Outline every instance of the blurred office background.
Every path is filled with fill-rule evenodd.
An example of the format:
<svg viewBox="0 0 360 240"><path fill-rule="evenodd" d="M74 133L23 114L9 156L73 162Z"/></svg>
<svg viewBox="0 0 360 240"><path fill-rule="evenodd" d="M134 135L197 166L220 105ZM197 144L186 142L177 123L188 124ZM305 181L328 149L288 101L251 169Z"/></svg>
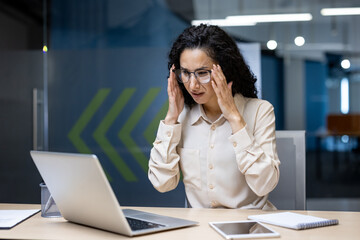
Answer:
<svg viewBox="0 0 360 240"><path fill-rule="evenodd" d="M166 79L168 75L167 64L167 54L176 36L194 20L210 20L222 26L239 43L258 43L261 50L261 97L271 102L275 107L277 130L306 130L306 166L307 208L313 210L360 210L360 15L345 15L327 16L320 13L323 8L360 8L360 2L355 0L181 0L0 0L0 203L39 203L41 179L28 153L31 149L69 152L94 153L98 155L116 194L123 205L184 206L184 189L181 183L175 191L161 194L154 190L147 178L147 161L159 121L165 115L167 108ZM303 13L304 19L293 20L289 15L284 22L273 16L261 22L232 18L227 16L270 14L286 14Z"/></svg>

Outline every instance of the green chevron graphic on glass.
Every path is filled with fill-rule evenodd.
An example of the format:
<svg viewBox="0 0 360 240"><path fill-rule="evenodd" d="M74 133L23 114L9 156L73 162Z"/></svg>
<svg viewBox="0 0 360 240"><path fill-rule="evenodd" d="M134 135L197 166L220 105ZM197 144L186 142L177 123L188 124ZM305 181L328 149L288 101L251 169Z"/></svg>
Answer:
<svg viewBox="0 0 360 240"><path fill-rule="evenodd" d="M68 135L69 140L70 140L77 150L78 152L83 153L91 154L92 152L90 149L82 139L80 136L81 133L87 125L104 101L108 95L110 91L111 90L107 88L105 89L100 89L83 112L78 120L70 131ZM109 181L112 181L110 174L108 174L105 169L105 173Z"/></svg>
<svg viewBox="0 0 360 240"><path fill-rule="evenodd" d="M143 115L160 91L160 88L151 88L144 97L133 112L119 132L118 136L125 145L129 151L133 156L144 171L147 172L148 168L148 157L144 155L141 149L135 142L131 137L131 133L140 120Z"/></svg>
<svg viewBox="0 0 360 240"><path fill-rule="evenodd" d="M110 142L106 137L106 133L113 123L117 117L126 105L133 94L134 94L135 90L134 88L126 88L118 98L104 118L94 132L93 136L96 141L114 165L118 171L124 178L127 181L137 181L137 178L131 170L117 152L116 150Z"/></svg>
<svg viewBox="0 0 360 240"><path fill-rule="evenodd" d="M156 132L160 122L160 120L164 119L166 115L168 108L168 100L167 100L157 114L153 119L144 132L144 134L143 134L145 138L150 145L152 145L154 141L156 136Z"/></svg>
<svg viewBox="0 0 360 240"><path fill-rule="evenodd" d="M68 137L79 153L87 153L89 154L93 152L90 149L82 139L80 135L84 129L90 121L108 95L111 89L105 88L104 89L100 89L83 112L78 120L72 128L68 134Z"/></svg>

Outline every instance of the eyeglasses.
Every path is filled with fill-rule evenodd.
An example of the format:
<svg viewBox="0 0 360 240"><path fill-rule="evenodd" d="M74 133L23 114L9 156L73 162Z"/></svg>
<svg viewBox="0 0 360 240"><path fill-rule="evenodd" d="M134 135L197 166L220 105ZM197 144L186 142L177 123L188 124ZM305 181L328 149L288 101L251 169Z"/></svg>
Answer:
<svg viewBox="0 0 360 240"><path fill-rule="evenodd" d="M211 76L211 70L204 70L200 69L193 72L188 71L184 69L174 69L173 72L174 72L176 76L178 81L182 83L186 83L190 80L191 74L194 74L195 78L202 84L204 84L210 82Z"/></svg>

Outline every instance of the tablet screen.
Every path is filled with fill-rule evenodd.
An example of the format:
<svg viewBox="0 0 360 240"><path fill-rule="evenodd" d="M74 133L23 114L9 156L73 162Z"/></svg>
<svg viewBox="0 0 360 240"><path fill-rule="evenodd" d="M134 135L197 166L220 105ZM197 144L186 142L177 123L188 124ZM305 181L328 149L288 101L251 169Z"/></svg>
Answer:
<svg viewBox="0 0 360 240"><path fill-rule="evenodd" d="M237 221L235 222L215 222L209 223L213 228L226 238L228 239L245 238L268 237L275 237L280 235L267 227L258 222L254 221Z"/></svg>

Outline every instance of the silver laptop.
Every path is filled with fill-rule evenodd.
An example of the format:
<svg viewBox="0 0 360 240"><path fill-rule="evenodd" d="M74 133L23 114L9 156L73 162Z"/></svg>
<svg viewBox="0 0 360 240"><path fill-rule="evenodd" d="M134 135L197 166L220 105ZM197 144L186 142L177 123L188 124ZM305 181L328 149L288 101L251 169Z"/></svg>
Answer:
<svg viewBox="0 0 360 240"><path fill-rule="evenodd" d="M154 214L130 209L122 209L109 183L97 157L90 154L81 154L61 153L37 151L31 151L30 153L41 175L57 205L63 217L69 221L125 235L130 236L140 235L155 232L196 225L197 222Z"/></svg>

